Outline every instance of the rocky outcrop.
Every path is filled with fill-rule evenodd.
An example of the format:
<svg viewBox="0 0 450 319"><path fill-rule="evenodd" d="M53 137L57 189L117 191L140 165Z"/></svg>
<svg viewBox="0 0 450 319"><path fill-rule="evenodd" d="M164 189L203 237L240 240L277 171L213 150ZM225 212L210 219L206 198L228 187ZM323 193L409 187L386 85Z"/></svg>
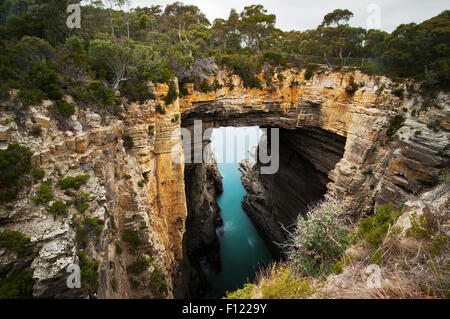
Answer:
<svg viewBox="0 0 450 319"><path fill-rule="evenodd" d="M278 252L276 243L283 242L285 232L279 228L289 228L297 216L303 212L308 204L320 198L325 193L345 198L351 203L350 211L356 219L370 213L380 205L391 202L399 206L416 194L427 190L438 182L440 172L447 167L450 152L448 140L449 96L443 93L439 94L432 109L425 107L424 99L418 93L418 86L411 82L397 84L384 77L367 75L357 71L334 71L323 67L311 79L305 79L305 71L287 70L273 77L270 86L264 83L264 73L260 77L264 86L260 89L243 88L240 78L220 71L216 79L223 87L214 92L203 93L193 91L190 85L185 85L190 94L181 100L183 127L192 127L194 120L203 120L203 129L222 126L254 126L280 128L280 171L272 176L261 176L254 171L258 171L258 165L252 170L245 169L244 184L249 192L244 201L243 205L262 235L272 247L272 252ZM346 90L352 83L356 83L357 91ZM394 129L395 120L401 120L400 129ZM392 94L400 88L403 97ZM435 131L430 123L441 123Z"/></svg>

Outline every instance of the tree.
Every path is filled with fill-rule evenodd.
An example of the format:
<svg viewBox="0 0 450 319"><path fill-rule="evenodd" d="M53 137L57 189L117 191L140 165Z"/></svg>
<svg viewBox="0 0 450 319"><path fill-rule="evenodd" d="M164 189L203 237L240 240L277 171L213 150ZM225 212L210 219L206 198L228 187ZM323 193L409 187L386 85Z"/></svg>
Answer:
<svg viewBox="0 0 450 319"><path fill-rule="evenodd" d="M343 9L335 9L334 11L325 15L322 24L322 26L331 26L336 25L334 26L339 27L342 25L348 25L348 21L353 17L353 13L347 9L341 10Z"/></svg>
<svg viewBox="0 0 450 319"><path fill-rule="evenodd" d="M259 52L264 46L264 42L267 41L272 34L275 29L276 16L273 14L267 14L267 10L261 5L253 5L245 7L244 6L244 10L240 15L241 20L239 25L239 29L248 48L255 49Z"/></svg>

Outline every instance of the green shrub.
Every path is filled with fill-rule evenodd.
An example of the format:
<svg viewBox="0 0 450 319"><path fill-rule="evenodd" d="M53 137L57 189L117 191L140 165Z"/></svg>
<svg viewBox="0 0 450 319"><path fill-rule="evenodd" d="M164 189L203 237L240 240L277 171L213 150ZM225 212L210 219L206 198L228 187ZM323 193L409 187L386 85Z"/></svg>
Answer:
<svg viewBox="0 0 450 319"><path fill-rule="evenodd" d="M126 150L129 150L133 148L134 146L134 142L132 136L126 135L124 135L122 136L123 144Z"/></svg>
<svg viewBox="0 0 450 319"><path fill-rule="evenodd" d="M402 127L405 121L405 120L402 115L397 115L395 116L389 120L390 125L386 133L386 135L390 138Z"/></svg>
<svg viewBox="0 0 450 319"><path fill-rule="evenodd" d="M88 202L91 201L91 198L89 194L88 193L84 193L84 194L77 196L74 201L74 205L78 212L83 213L89 208L89 206Z"/></svg>
<svg viewBox="0 0 450 319"><path fill-rule="evenodd" d="M307 217L299 216L294 232L291 235L288 244L287 255L290 262L298 266L303 273L314 276L325 275L329 273L333 264L340 260L346 247L350 242L348 231L345 227L343 216L346 208L345 203L334 198L332 198L315 205L310 208L306 216Z"/></svg>
<svg viewBox="0 0 450 319"><path fill-rule="evenodd" d="M114 275L111 280L111 286L114 292L117 292L118 285L118 281L116 277Z"/></svg>
<svg viewBox="0 0 450 319"><path fill-rule="evenodd" d="M396 87L392 92L392 94L400 98L401 99L403 99L404 95L404 89L401 87Z"/></svg>
<svg viewBox="0 0 450 319"><path fill-rule="evenodd" d="M31 175L36 179L42 179L45 175L45 170L42 168L33 168L31 171Z"/></svg>
<svg viewBox="0 0 450 319"><path fill-rule="evenodd" d="M122 254L123 250L123 249L120 245L116 244L116 253L120 255Z"/></svg>
<svg viewBox="0 0 450 319"><path fill-rule="evenodd" d="M76 237L78 245L82 248L86 247L90 238L94 238L98 239L103 229L103 226L99 224L98 220L95 218L85 217L81 222L77 220L75 224L76 228Z"/></svg>
<svg viewBox="0 0 450 319"><path fill-rule="evenodd" d="M18 144L9 144L6 150L0 150L0 203L11 202L15 198L18 191L22 188L24 175L28 174L31 169L31 158L33 154L27 147L21 146Z"/></svg>
<svg viewBox="0 0 450 319"><path fill-rule="evenodd" d="M137 233L129 230L125 230L122 236L123 240L127 243L134 249L140 248L141 242Z"/></svg>
<svg viewBox="0 0 450 319"><path fill-rule="evenodd" d="M68 208L66 204L63 201L59 200L57 201L55 201L51 206L47 208L47 212L51 214L56 217L57 216L66 216L68 213Z"/></svg>
<svg viewBox="0 0 450 319"><path fill-rule="evenodd" d="M285 57L281 54L277 52L270 51L266 51L265 53L264 51L263 58L264 62L266 62L277 65L285 66L287 65L287 61Z"/></svg>
<svg viewBox="0 0 450 319"><path fill-rule="evenodd" d="M42 129L40 125L39 124L35 124L32 126L31 133L34 136L40 136L42 132Z"/></svg>
<svg viewBox="0 0 450 319"><path fill-rule="evenodd" d="M73 115L75 114L76 110L73 104L65 102L66 101L57 101L55 105L55 109L58 114L66 118L68 118Z"/></svg>
<svg viewBox="0 0 450 319"><path fill-rule="evenodd" d="M375 215L373 215L361 221L358 231L359 236L368 244L373 248L376 248L382 243L386 236L388 231L392 226L400 215L401 215L401 211L396 210L393 204L389 203L379 207Z"/></svg>
<svg viewBox="0 0 450 319"><path fill-rule="evenodd" d="M155 94L148 88L145 81L137 79L122 81L119 89L121 96L126 97L129 101L134 102L138 102L143 103L148 100L156 98Z"/></svg>
<svg viewBox="0 0 450 319"><path fill-rule="evenodd" d="M435 132L439 132L441 128L441 120L439 119L435 119L427 124L427 128L433 130Z"/></svg>
<svg viewBox="0 0 450 319"><path fill-rule="evenodd" d="M27 246L30 241L30 238L23 236L21 232L15 231L7 231L1 234L0 235L0 247L3 247L10 250L17 252L20 256L28 252L28 250Z"/></svg>
<svg viewBox="0 0 450 319"><path fill-rule="evenodd" d="M154 125L149 125L148 127L149 137L153 137L154 135L154 127L155 129Z"/></svg>
<svg viewBox="0 0 450 319"><path fill-rule="evenodd" d="M164 274L163 274L161 270L157 268L155 268L150 277L149 283L153 289L153 291L157 294L158 298L164 298L167 294L167 285Z"/></svg>
<svg viewBox="0 0 450 319"><path fill-rule="evenodd" d="M89 180L90 176L91 175L79 175L79 176L63 178L58 181L59 188L62 190L68 190L70 189L77 190Z"/></svg>
<svg viewBox="0 0 450 319"><path fill-rule="evenodd" d="M204 78L200 84L200 88L199 86L200 91L205 92L205 93L211 91L212 89L209 84L207 80L205 79Z"/></svg>
<svg viewBox="0 0 450 319"><path fill-rule="evenodd" d="M173 81L172 80L169 84L169 88L167 96L164 99L165 104L168 105L172 104L176 99L177 99L178 95L175 82Z"/></svg>
<svg viewBox="0 0 450 319"><path fill-rule="evenodd" d="M81 251L78 255L79 260L79 264L81 272L81 288L85 291L92 293L90 294L96 293L98 286L98 262L94 260L94 261L89 258L86 251Z"/></svg>
<svg viewBox="0 0 450 319"><path fill-rule="evenodd" d="M134 263L127 267L127 271L130 273L132 273L138 275L142 273L150 264L152 260L144 257L139 257Z"/></svg>
<svg viewBox="0 0 450 319"><path fill-rule="evenodd" d="M95 104L99 106L104 108L109 107L111 107L115 105L115 96L114 92L110 89L104 86L102 82L98 81L92 81L88 83L89 100L93 101Z"/></svg>
<svg viewBox="0 0 450 319"><path fill-rule="evenodd" d="M33 201L37 204L45 204L52 200L54 196L53 193L51 186L48 182L43 182L45 183L42 183L37 193L37 194L33 199Z"/></svg>
<svg viewBox="0 0 450 319"><path fill-rule="evenodd" d="M308 63L307 65L306 63L305 79L308 80L312 78L314 74L314 71L320 66L316 63Z"/></svg>
<svg viewBox="0 0 450 319"><path fill-rule="evenodd" d="M351 95L355 93L358 89L359 86L358 85L354 80L354 77L352 76L351 75L350 80L348 85L345 89L347 93Z"/></svg>
<svg viewBox="0 0 450 319"><path fill-rule="evenodd" d="M37 89L21 89L18 94L17 96L17 100L21 102L23 106L27 107L29 106L36 105L40 105L45 97L45 94L41 91Z"/></svg>
<svg viewBox="0 0 450 319"><path fill-rule="evenodd" d="M4 278L0 278L0 299L31 299L32 297L33 285L32 272L28 270L24 269L12 269Z"/></svg>
<svg viewBox="0 0 450 319"><path fill-rule="evenodd" d="M156 105L155 109L156 113L162 114L162 115L166 114L165 108L163 107L159 104L157 105Z"/></svg>

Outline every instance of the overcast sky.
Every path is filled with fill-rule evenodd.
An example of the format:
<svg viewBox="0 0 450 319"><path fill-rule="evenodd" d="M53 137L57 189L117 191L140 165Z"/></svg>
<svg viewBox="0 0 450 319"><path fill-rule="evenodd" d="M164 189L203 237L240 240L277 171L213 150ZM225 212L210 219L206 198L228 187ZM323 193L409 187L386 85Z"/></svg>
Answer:
<svg viewBox="0 0 450 319"><path fill-rule="evenodd" d="M277 27L285 31L292 30L298 30L302 31L315 28L322 22L323 16L337 8L348 9L354 13L354 17L350 21L351 25L367 28L367 19L370 14L367 10L370 4L376 4L380 9L380 23L381 29L386 31L391 32L400 24L414 22L419 23L434 16L447 9L450 9L449 0L335 0L184 0L179 2L197 5L211 22L216 18L227 18L231 8L235 8L239 12L246 6L253 4L262 4L271 13L277 14ZM174 0L131 0L133 7L139 6L144 7L158 4L163 6L175 2Z"/></svg>

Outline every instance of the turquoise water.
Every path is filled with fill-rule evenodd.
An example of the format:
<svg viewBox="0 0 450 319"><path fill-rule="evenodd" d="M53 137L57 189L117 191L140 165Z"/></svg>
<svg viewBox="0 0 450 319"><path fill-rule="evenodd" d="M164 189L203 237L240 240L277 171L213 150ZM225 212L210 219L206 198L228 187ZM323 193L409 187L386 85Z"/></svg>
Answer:
<svg viewBox="0 0 450 319"><path fill-rule="evenodd" d="M222 266L222 272L216 273L205 269L208 283L209 294L216 296L224 296L227 291L231 291L243 286L243 284L253 279L255 274L262 264L269 264L272 260L270 253L250 220L241 207L242 198L246 195L246 191L242 185L241 180L241 174L238 168L237 162L233 163L218 163L218 167L223 179L223 194L217 197L217 202L221 209L221 216L225 225L217 230L220 243Z"/></svg>

